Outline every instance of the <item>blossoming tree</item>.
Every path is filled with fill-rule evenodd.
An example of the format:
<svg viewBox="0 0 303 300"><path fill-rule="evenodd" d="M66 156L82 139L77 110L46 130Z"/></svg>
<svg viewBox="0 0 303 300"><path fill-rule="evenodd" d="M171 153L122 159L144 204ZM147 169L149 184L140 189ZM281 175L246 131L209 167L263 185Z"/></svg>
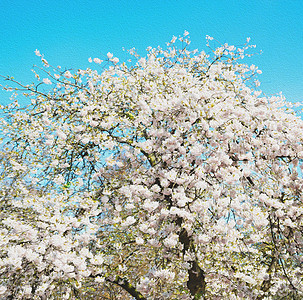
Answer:
<svg viewBox="0 0 303 300"><path fill-rule="evenodd" d="M146 57L139 57L134 51L132 64L122 63L109 52L104 62L97 58L89 60L103 67L99 73L91 69L71 71L51 67L39 52L44 67L35 72L39 84L24 85L9 77L11 88L26 96L32 102L26 107L20 107L16 99L11 105L2 108L0 246L0 295L5 299L169 299L289 299L302 299L303 225L302 187L303 123L281 96L265 97L258 89L254 75L260 72L257 67L244 64L242 60L251 46L247 44L240 48L224 44L208 53L188 50L189 43L186 32L179 42L174 37L166 49L148 48Z"/></svg>

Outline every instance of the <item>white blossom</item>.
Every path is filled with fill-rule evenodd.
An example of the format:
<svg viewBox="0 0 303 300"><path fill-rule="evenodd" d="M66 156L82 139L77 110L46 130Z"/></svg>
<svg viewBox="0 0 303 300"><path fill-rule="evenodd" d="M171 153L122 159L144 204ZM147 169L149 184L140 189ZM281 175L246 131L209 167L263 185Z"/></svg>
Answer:
<svg viewBox="0 0 303 300"><path fill-rule="evenodd" d="M179 38L174 36L166 49L149 47L145 56L141 57L132 48L133 62L122 63L110 52L105 56L107 63L101 71L90 69L71 71L57 67L52 74L46 70L48 64L39 51L35 51L51 79L38 77L37 87L21 93L30 100L26 108L17 102L1 108L0 124L3 135L0 151L0 204L1 208L0 229L0 298L57 298L68 299L77 298L108 297L107 291L111 290L120 297L179 299L198 298L197 290L207 299L254 299L262 295L266 297L291 297L290 290L302 299L302 194L303 122L282 95L267 97L256 87L255 76L262 73L257 67L242 60L253 47L249 43L240 48L225 43L214 49L208 45L214 38L207 36L208 51L188 50L189 34L186 30ZM50 93L44 95L38 87L41 83L50 84ZM99 58L89 58L88 62L103 63Z"/></svg>

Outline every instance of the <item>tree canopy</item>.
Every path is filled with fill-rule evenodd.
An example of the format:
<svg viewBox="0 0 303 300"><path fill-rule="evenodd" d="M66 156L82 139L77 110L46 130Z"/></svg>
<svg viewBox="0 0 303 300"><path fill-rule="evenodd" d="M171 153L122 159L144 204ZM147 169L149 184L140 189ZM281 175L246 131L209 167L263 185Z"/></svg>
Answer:
<svg viewBox="0 0 303 300"><path fill-rule="evenodd" d="M2 136L0 178L1 191L0 214L0 297L7 299L286 299L300 299L303 295L302 283L303 212L302 197L303 122L281 95L268 97L261 92L256 76L262 72L254 65L249 66L246 62L252 48L248 41L242 48L224 44L213 50L208 43L208 52L189 49L189 41L186 33L181 37L172 39L165 49L148 47L146 57L141 57L132 49L132 62L122 63L109 52L103 62L100 58L90 59L101 71L90 69L73 71L51 66L40 52L36 51L44 66L35 70L37 83L25 85L8 76L9 89L17 91L11 104L2 108L1 127ZM23 95L31 102L26 106L19 105L17 98Z"/></svg>

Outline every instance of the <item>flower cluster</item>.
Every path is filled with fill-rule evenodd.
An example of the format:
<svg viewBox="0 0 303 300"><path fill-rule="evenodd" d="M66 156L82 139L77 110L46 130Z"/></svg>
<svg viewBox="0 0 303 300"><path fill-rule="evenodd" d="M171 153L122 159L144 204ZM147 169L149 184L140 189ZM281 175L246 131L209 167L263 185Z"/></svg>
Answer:
<svg viewBox="0 0 303 300"><path fill-rule="evenodd" d="M124 299L194 299L272 299L276 296L289 297L302 297L303 229L302 180L303 139L302 135L303 123L282 96L264 97L254 82L255 77L262 72L257 67L244 64L242 60L253 46L246 44L241 48L224 44L208 54L189 49L188 31L180 38L183 48L177 48L178 39L174 37L166 49L148 48L146 57L140 57L132 50L134 61L130 64L121 63L109 52L104 60L97 58L88 60L104 67L101 73L91 69L71 71L51 67L37 50L36 53L45 65L44 78L37 86L23 85L32 103L21 109L16 102L2 109L1 129L5 136L1 148L0 283L0 297L10 297L16 299L49 299L60 294L62 299L76 299L94 293L108 297L107 287L116 288ZM44 85L52 90L45 92L38 88Z"/></svg>

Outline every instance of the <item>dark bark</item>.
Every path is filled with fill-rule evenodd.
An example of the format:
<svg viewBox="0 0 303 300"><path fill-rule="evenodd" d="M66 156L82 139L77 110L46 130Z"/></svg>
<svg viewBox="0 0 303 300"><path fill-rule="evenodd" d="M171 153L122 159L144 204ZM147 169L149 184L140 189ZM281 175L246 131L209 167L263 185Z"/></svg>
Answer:
<svg viewBox="0 0 303 300"><path fill-rule="evenodd" d="M185 255L186 251L188 251L190 247L190 237L188 235L187 231L183 228L180 233L179 236L179 240L183 245L183 256Z"/></svg>
<svg viewBox="0 0 303 300"><path fill-rule="evenodd" d="M187 283L187 286L192 296L195 296L195 299L201 299L205 294L205 278L203 270L198 265L197 261L194 261L191 263L192 265L188 272L189 276L189 279Z"/></svg>
<svg viewBox="0 0 303 300"><path fill-rule="evenodd" d="M114 283L121 287L122 288L126 291L137 300L147 300L140 292L136 290L136 288L132 285L125 279L118 276L113 280L107 279L108 282Z"/></svg>
<svg viewBox="0 0 303 300"><path fill-rule="evenodd" d="M272 259L267 271L268 275L269 275L268 279L267 279L262 282L261 289L263 292L267 292L270 288L272 286L271 279L272 275L271 277L272 270L274 267L277 261L275 257L272 257ZM256 300L262 300L265 296L263 295L261 295L257 297Z"/></svg>
<svg viewBox="0 0 303 300"><path fill-rule="evenodd" d="M109 277L105 279L107 282L116 284L122 288L137 300L147 300L140 292L136 290L136 288L125 279L118 276L114 277ZM93 278L97 277L96 276L92 275L89 277Z"/></svg>
<svg viewBox="0 0 303 300"><path fill-rule="evenodd" d="M195 297L194 299L204 299L205 293L205 286L206 288L204 272L203 271L198 264L197 260L192 260L194 261L189 261L189 262L191 266L189 270L188 271L189 278L187 282L187 286L191 294L191 295ZM192 240L187 231L183 228L180 233L179 236L179 240L183 245L183 257L187 251L192 247ZM176 223L180 223L180 219L176 221L178 222Z"/></svg>

